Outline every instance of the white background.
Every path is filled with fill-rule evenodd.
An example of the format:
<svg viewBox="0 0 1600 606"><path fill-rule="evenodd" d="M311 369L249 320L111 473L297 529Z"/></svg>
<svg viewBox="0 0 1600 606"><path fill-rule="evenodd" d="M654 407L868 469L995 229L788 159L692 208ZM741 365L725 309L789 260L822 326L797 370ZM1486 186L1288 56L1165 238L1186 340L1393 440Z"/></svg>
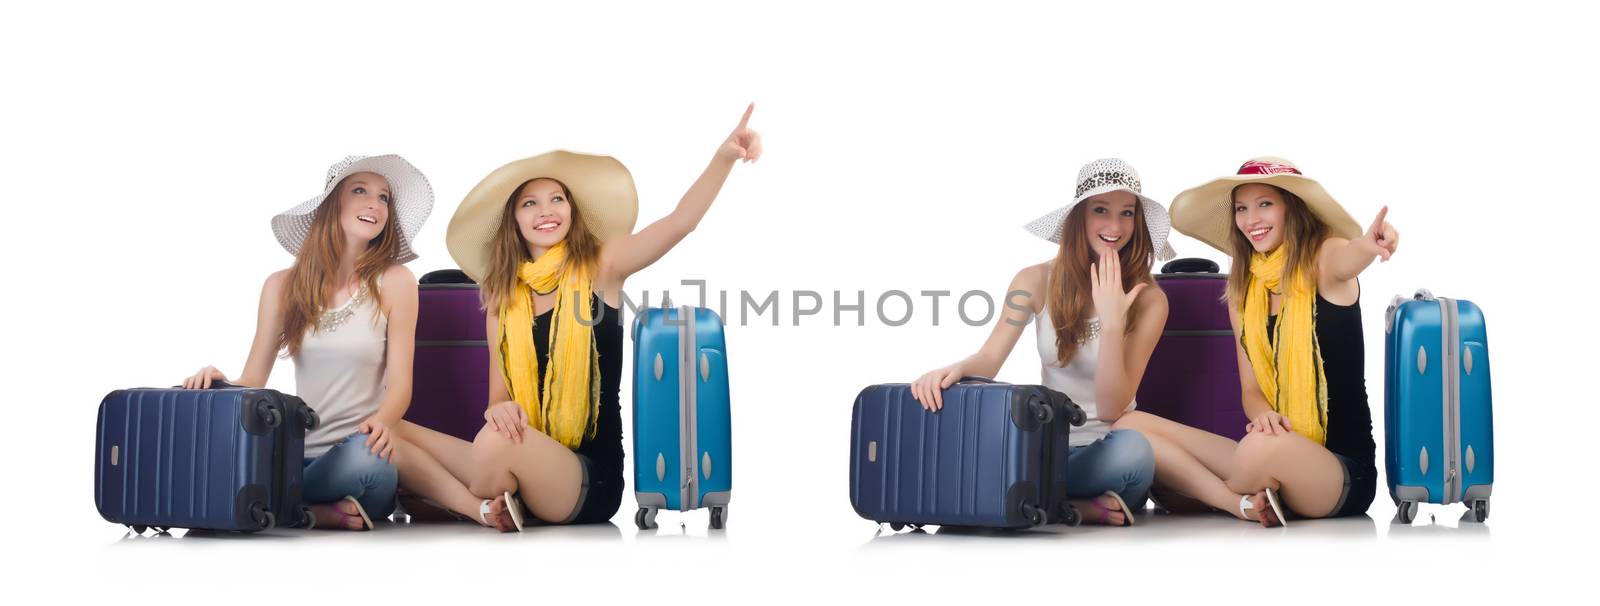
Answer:
<svg viewBox="0 0 1600 606"><path fill-rule="evenodd" d="M1302 7L1258 2L1204 6L1121 3L1069 8L1028 5L800 4L479 6L85 3L11 5L0 23L0 166L4 206L6 422L0 424L7 595L31 600L95 595L120 601L305 599L572 602L607 595L684 602L878 595L990 601L1006 593L1070 602L1094 599L1324 600L1404 594L1465 599L1545 594L1582 584L1593 561L1594 328L1589 316L1596 137L1593 16L1582 4L1421 2ZM1362 276L1369 387L1381 423L1381 313L1390 296L1421 287L1478 302L1488 313L1494 357L1498 457L1494 516L1487 525L1457 524L1462 507L1428 509L1416 528L1390 526L1393 506L1380 494L1367 523L1304 523L1272 532L1219 518L1152 520L1148 528L1063 530L1012 537L887 537L853 514L847 499L848 408L861 386L906 380L975 351L987 333L945 313L936 329L923 299L911 325L831 328L831 306L791 327L792 312L728 330L735 408L735 493L728 531L706 536L704 514L664 515L661 536L635 534L628 502L611 529L549 529L509 538L466 526L388 527L359 536L307 533L239 539L120 540L123 530L100 519L92 506L93 419L99 398L116 387L171 384L208 362L236 374L247 352L261 280L291 261L269 234L269 217L319 192L326 165L346 154L401 153L431 177L438 201L417 245L416 274L451 265L442 236L460 196L497 165L557 147L612 154L629 166L641 192L641 225L668 213L751 99L767 151L759 164L739 166L697 232L628 284L632 293L704 278L712 289L854 291L1003 289L1015 271L1054 252L1019 226L1069 199L1078 165L1101 156L1122 156L1141 170L1147 193L1163 201L1262 153L1290 157L1366 224L1384 203L1403 237L1397 257ZM1037 382L1032 327L998 378ZM1175 237L1180 256L1222 257L1192 239ZM270 385L292 391L292 368L282 362Z"/></svg>

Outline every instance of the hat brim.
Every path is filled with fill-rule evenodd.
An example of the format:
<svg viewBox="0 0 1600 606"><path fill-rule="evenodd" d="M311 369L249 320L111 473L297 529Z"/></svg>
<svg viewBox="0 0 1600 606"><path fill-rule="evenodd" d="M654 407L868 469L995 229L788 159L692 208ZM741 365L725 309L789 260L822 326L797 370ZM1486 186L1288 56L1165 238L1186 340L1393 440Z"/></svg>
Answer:
<svg viewBox="0 0 1600 606"><path fill-rule="evenodd" d="M1225 253L1231 254L1230 233L1236 229L1232 209L1232 192L1238 185L1257 183L1272 185L1293 193L1304 201L1312 213L1329 227L1331 235L1352 239L1360 237L1363 232L1358 222L1315 180L1291 172L1261 175L1231 175L1222 177L1183 192L1175 198L1171 208L1172 224L1179 232L1199 240Z"/></svg>
<svg viewBox="0 0 1600 606"><path fill-rule="evenodd" d="M1141 193L1123 186L1108 186L1089 190L1069 203L1024 225L1025 229L1035 235L1056 244L1061 242L1063 227L1066 217L1073 208L1088 198L1113 191L1125 191L1135 195L1140 202L1145 214L1146 224L1157 260L1166 260L1176 257L1175 252L1168 241L1172 221L1164 205Z"/></svg>
<svg viewBox="0 0 1600 606"><path fill-rule="evenodd" d="M511 196L526 182L540 178L554 179L565 185L571 193L590 232L603 242L632 233L638 215L638 195L631 175L622 163L611 157L558 150L508 163L492 172L477 184L466 196L449 223L446 238L447 248L458 266L474 280L480 282L486 277L494 237Z"/></svg>
<svg viewBox="0 0 1600 606"><path fill-rule="evenodd" d="M417 258L412 245L426 219L431 215L434 193L425 175L401 156L390 154L363 158L347 165L339 173L328 178L322 193L274 217L271 223L276 240L292 255L297 255L310 229L316 209L330 197L341 182L350 175L363 172L370 172L382 176L388 181L392 201L390 208L398 228L399 239L396 263L403 264Z"/></svg>

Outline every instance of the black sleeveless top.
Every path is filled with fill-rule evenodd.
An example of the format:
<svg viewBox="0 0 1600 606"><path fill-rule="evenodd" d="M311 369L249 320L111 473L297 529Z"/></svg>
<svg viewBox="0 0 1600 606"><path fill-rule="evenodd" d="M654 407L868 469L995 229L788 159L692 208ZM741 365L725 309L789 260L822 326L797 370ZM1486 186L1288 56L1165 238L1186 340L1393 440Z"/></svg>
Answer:
<svg viewBox="0 0 1600 606"><path fill-rule="evenodd" d="M1315 306L1315 329L1321 352L1328 394L1328 412L1325 448L1347 459L1352 466L1351 475L1360 479L1375 478L1375 446L1370 409L1365 385L1364 346L1359 300L1350 306L1340 306L1327 301L1318 293ZM1268 317L1267 334L1273 338L1277 315Z"/></svg>
<svg viewBox="0 0 1600 606"><path fill-rule="evenodd" d="M623 451L620 411L620 387L624 350L624 331L621 310L606 304L597 292L591 299L591 317L599 320L592 330L598 357L600 388L596 435L584 439L574 451L587 461L588 492L584 498L576 523L607 521L620 505L623 485ZM548 310L534 318L533 326L536 354L539 359L537 385L541 391L548 365L550 320L553 310Z"/></svg>

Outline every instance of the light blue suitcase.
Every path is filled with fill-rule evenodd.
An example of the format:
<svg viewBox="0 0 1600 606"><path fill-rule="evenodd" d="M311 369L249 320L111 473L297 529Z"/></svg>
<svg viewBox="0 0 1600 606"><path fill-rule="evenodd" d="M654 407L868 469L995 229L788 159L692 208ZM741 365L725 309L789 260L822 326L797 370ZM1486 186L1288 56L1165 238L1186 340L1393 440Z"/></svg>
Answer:
<svg viewBox="0 0 1600 606"><path fill-rule="evenodd" d="M1429 291L1420 289L1413 298L1395 297L1386 314L1385 374L1386 470L1391 496L1398 507L1396 521L1409 524L1415 517L1420 503L1446 504L1460 502L1469 505L1474 521L1483 522L1488 516L1494 464L1491 382L1485 319L1480 309L1469 301L1435 297Z"/></svg>
<svg viewBox="0 0 1600 606"><path fill-rule="evenodd" d="M731 489L731 433L728 373L722 319L710 309L686 307L646 309L636 318L632 332L635 344L633 406L633 421L636 501L639 507L634 520L639 529L656 528L655 515L662 509L683 511L710 507L710 527L719 530L725 525Z"/></svg>

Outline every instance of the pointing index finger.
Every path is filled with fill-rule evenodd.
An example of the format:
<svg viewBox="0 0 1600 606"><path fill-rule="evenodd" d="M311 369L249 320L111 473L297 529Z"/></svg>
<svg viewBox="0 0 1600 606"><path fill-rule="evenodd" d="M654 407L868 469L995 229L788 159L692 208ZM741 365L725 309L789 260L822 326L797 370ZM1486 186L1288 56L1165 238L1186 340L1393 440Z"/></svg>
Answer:
<svg viewBox="0 0 1600 606"><path fill-rule="evenodd" d="M1381 235L1382 228L1387 212L1387 206L1383 206L1372 225L1369 231L1371 233Z"/></svg>
<svg viewBox="0 0 1600 606"><path fill-rule="evenodd" d="M747 110L745 111L737 128L741 130L746 128L754 108L754 103L752 102L747 106Z"/></svg>

